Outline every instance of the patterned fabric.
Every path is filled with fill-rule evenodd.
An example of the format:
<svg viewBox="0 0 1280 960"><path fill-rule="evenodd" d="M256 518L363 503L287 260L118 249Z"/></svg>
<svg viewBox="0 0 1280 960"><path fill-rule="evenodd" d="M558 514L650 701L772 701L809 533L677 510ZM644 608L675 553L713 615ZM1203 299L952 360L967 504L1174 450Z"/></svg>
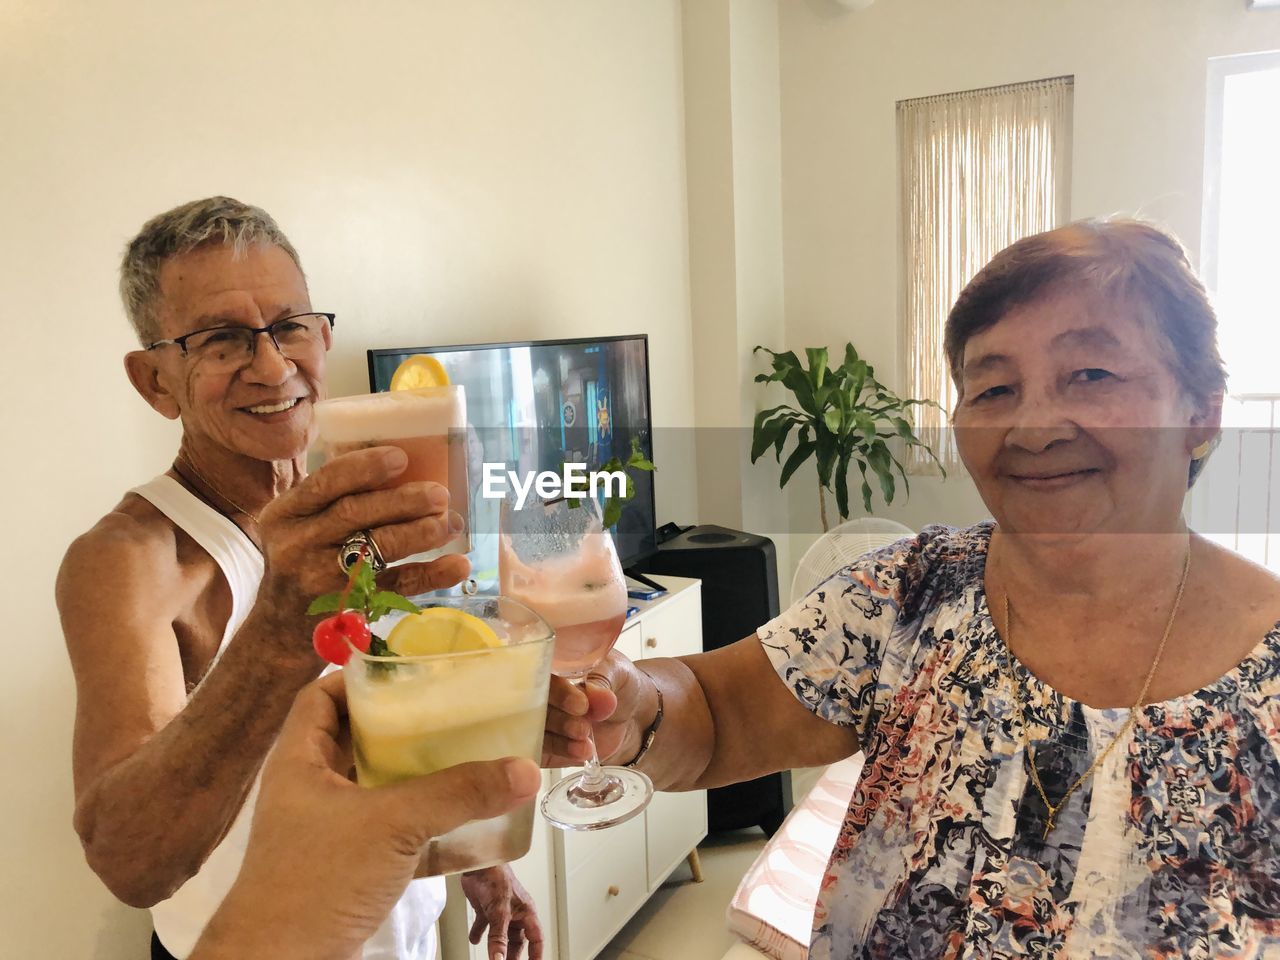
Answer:
<svg viewBox="0 0 1280 960"><path fill-rule="evenodd" d="M830 765L801 802L797 804L743 877L727 910L728 928L773 960L805 960L820 882L863 766L862 753Z"/></svg>
<svg viewBox="0 0 1280 960"><path fill-rule="evenodd" d="M780 677L810 710L833 723L856 727L867 758L825 873L814 918L810 954L814 960L976 958L1114 958L1154 960L1280 958L1280 683L1280 623L1238 666L1201 691L1145 707L1129 733L1057 815L1055 830L1043 839L1046 810L1028 774L1008 671L1015 671L1042 782L1050 798L1060 797L1123 725L1127 710L1087 708L1039 682L1011 657L994 628L982 585L992 523L961 531L938 527L874 553L843 570L758 633Z"/></svg>

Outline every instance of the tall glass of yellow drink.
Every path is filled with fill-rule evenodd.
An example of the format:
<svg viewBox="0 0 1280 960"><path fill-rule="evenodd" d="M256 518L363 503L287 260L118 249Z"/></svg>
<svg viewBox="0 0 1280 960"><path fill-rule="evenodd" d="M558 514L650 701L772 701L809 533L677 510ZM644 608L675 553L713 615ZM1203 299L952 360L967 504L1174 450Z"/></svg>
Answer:
<svg viewBox="0 0 1280 960"><path fill-rule="evenodd" d="M375 657L354 649L344 671L358 782L373 787L431 773L460 763L516 756L539 760L544 730L554 633L546 621L522 603L499 597L442 598L419 614L396 621L386 638L388 647L401 655ZM533 802L494 819L474 821L431 841L425 852L426 876L462 872L521 858L531 846Z"/></svg>

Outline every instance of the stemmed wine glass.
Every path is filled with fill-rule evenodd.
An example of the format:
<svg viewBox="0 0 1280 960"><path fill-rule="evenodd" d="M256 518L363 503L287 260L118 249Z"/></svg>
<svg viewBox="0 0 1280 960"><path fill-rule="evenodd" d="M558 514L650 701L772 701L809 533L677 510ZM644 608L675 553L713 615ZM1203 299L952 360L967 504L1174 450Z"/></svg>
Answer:
<svg viewBox="0 0 1280 960"><path fill-rule="evenodd" d="M626 617L627 599L625 582L611 535L604 529L599 505L591 498L542 500L529 497L521 507L511 495L503 501L500 519L499 571L502 595L521 602L541 615L555 630L552 672L579 685L616 643ZM568 776L555 784L542 801L542 813L552 825L565 830L595 830L618 824L643 811L654 793L650 779L637 769L600 765L593 736L588 733L592 755L581 774Z"/></svg>

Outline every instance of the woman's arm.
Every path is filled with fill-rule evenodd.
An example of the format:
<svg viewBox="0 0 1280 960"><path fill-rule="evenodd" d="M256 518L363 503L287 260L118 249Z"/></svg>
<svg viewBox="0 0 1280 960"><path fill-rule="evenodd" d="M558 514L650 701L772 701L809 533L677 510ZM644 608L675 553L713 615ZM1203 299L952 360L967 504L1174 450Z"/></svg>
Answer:
<svg viewBox="0 0 1280 960"><path fill-rule="evenodd" d="M580 765L586 754L587 719L593 722L596 741L603 763L627 763L639 753L647 730L652 726L658 710L658 690L662 691L663 717L650 747L639 766L661 790L699 789L739 782L791 767L821 765L847 757L859 749L856 731L821 719L806 708L781 680L754 634L719 650L677 659L651 659L636 665L615 651L588 681L586 694L559 678L553 678L544 755L544 766Z"/></svg>

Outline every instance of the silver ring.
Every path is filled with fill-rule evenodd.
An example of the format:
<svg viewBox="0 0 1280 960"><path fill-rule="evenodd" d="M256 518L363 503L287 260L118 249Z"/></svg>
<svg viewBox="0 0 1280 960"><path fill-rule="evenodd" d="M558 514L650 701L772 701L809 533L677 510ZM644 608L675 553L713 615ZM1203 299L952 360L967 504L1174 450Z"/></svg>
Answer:
<svg viewBox="0 0 1280 960"><path fill-rule="evenodd" d="M351 534L338 549L338 564L344 575L349 574L352 567L358 564L362 551L368 560L372 571L375 575L385 570L387 565L370 531L366 530Z"/></svg>

